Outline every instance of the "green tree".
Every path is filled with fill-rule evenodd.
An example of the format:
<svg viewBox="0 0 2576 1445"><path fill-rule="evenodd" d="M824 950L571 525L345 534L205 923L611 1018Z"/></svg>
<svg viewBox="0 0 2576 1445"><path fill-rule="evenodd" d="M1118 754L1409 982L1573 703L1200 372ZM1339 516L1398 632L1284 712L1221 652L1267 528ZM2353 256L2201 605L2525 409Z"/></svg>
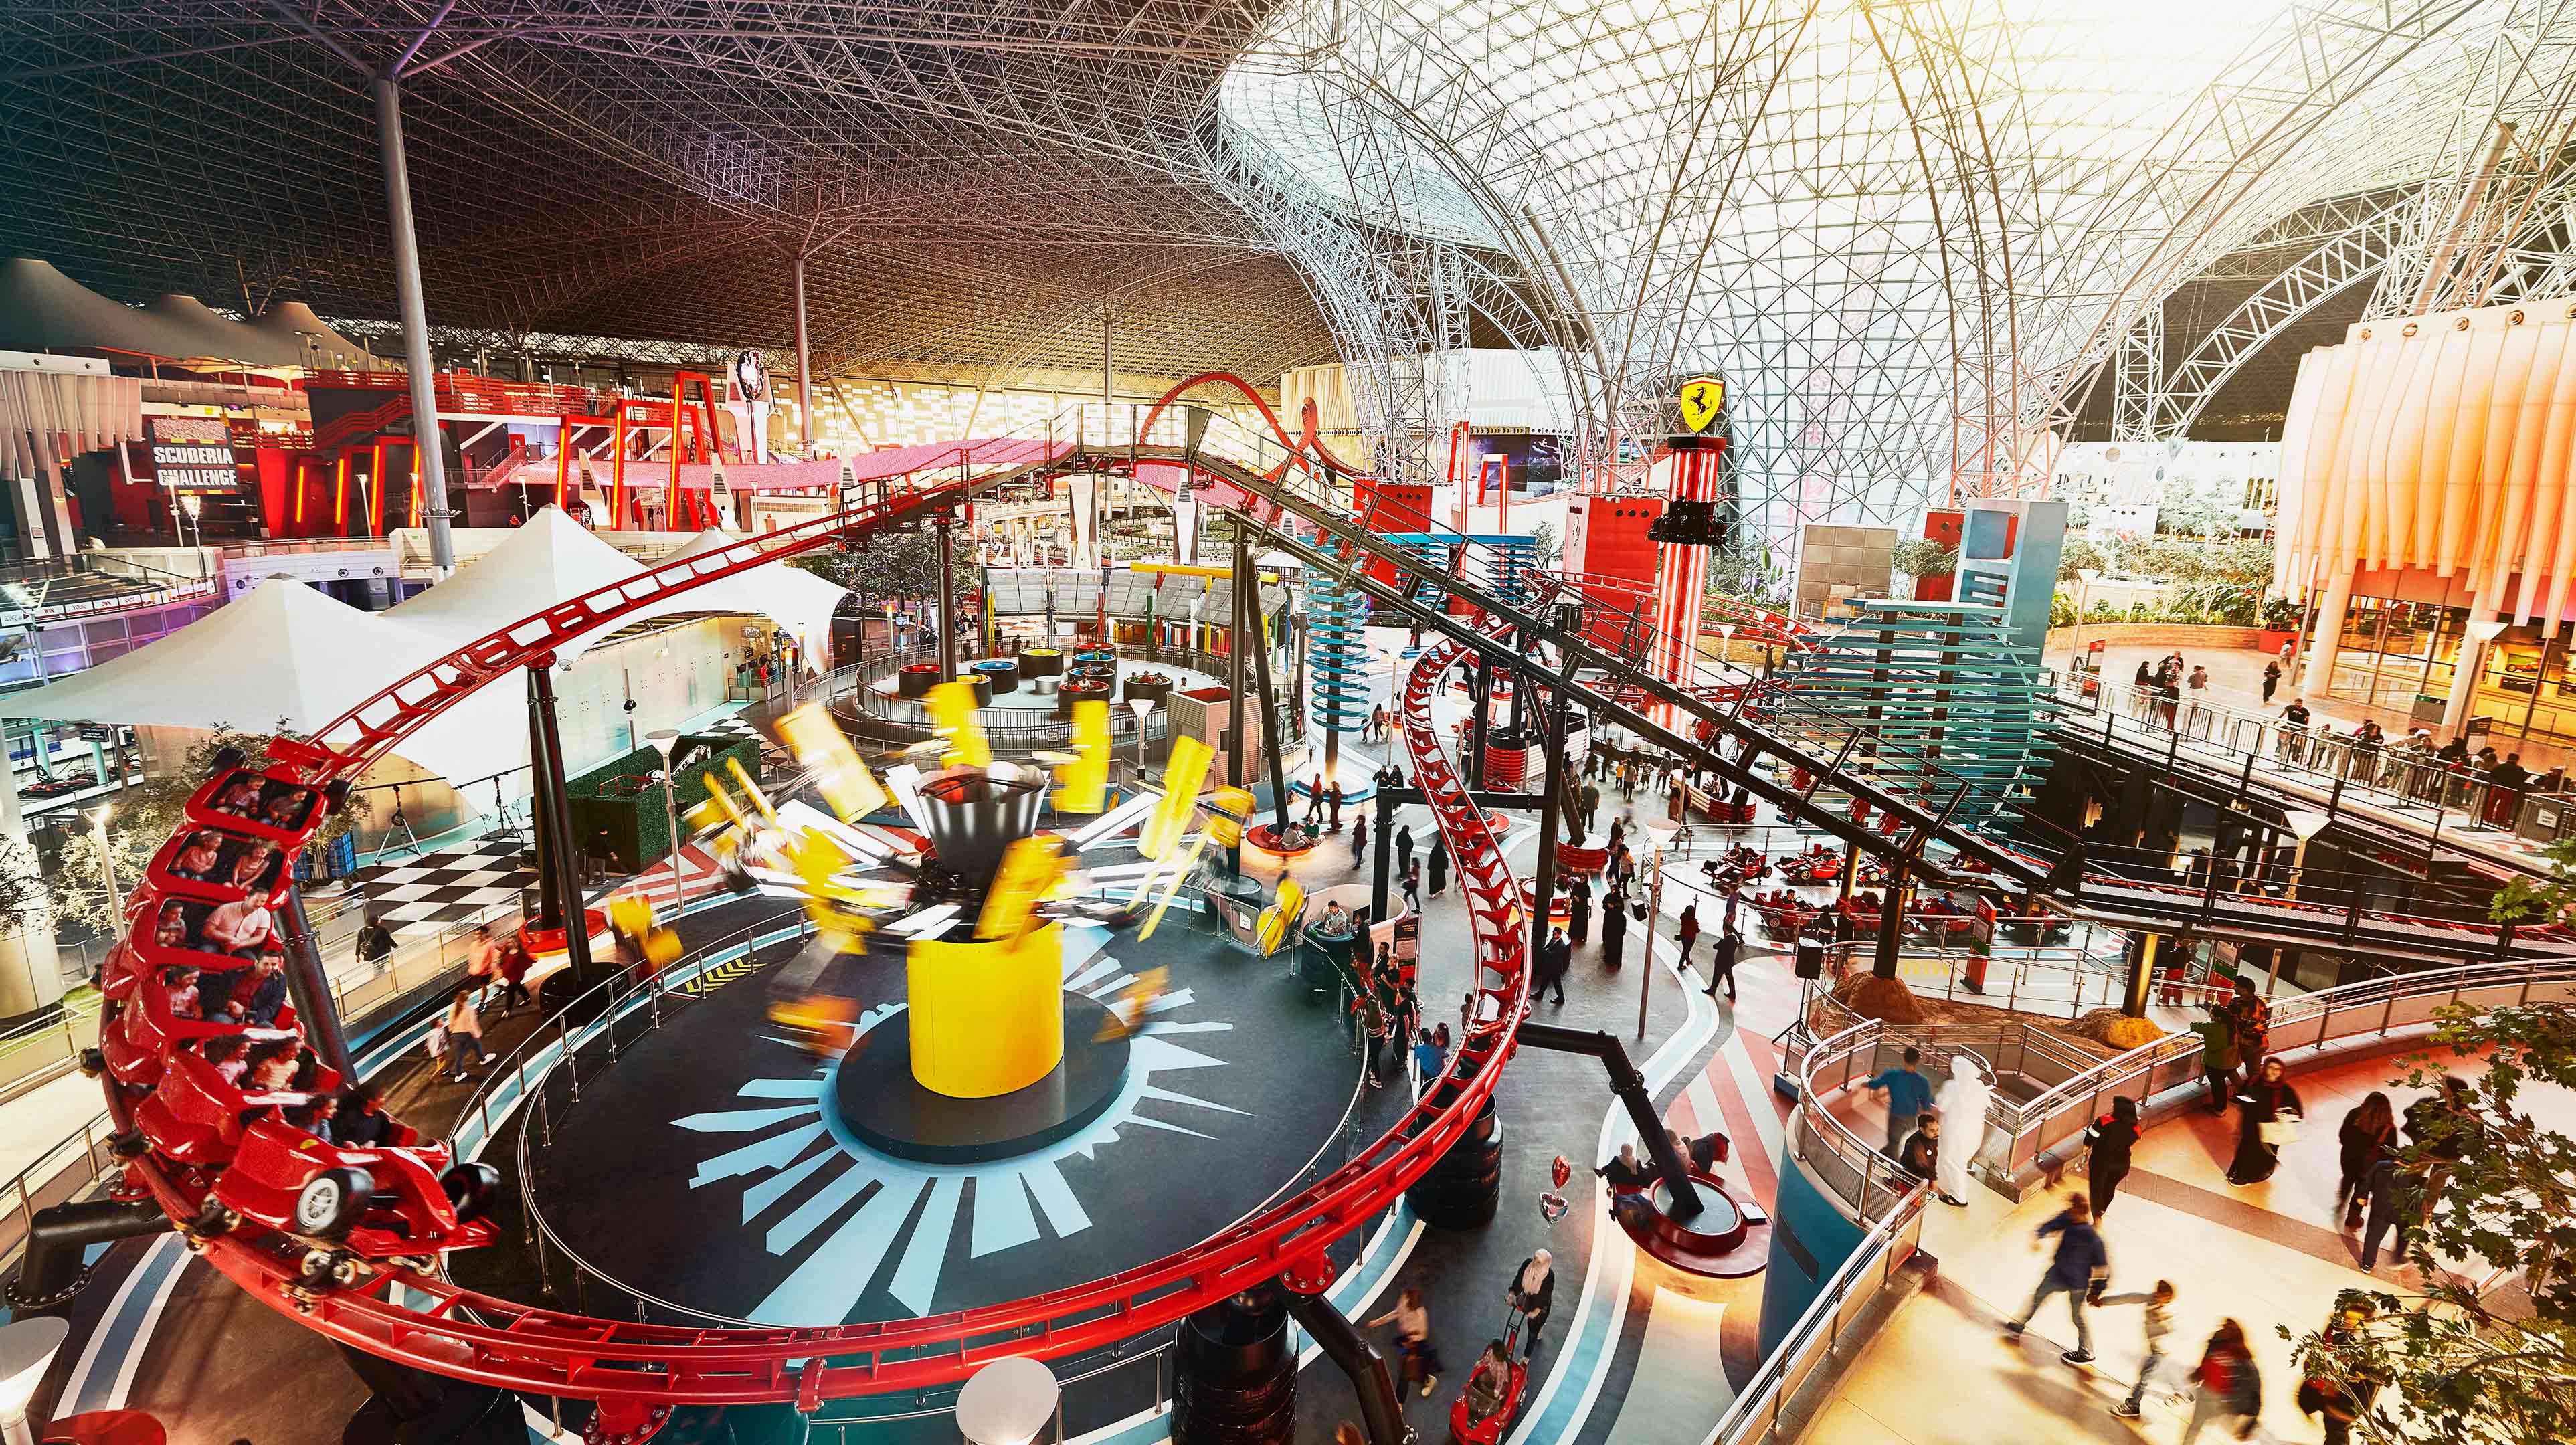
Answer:
<svg viewBox="0 0 2576 1445"><path fill-rule="evenodd" d="M866 613L882 602L923 602L935 600L938 588L938 548L935 528L924 526L908 531L881 531L797 558L792 562L852 591L857 609ZM967 548L960 546L955 557L956 586L961 595L975 592L979 574Z"/></svg>
<svg viewBox="0 0 2576 1445"><path fill-rule="evenodd" d="M2528 1084L2576 1089L2576 1006L2546 1004L2477 1010L2458 1004L2438 1010L2432 1051L2413 1057L2397 1084L2424 1089L2441 1083L2443 1058L2486 1057L2487 1067L2466 1098L2473 1140L2453 1166L2424 1230L2409 1235L2403 1254L2427 1282L2422 1290L2368 1289L2343 1291L2336 1308L2366 1303L2373 1315L2358 1329L2295 1337L2296 1357L2305 1378L2332 1382L2352 1398L2372 1398L2355 1433L2381 1445L2428 1440L2494 1445L2576 1439L2576 1140L2542 1126L2520 1105ZM2416 1140L2400 1150L2401 1167L2419 1175L2427 1165L2426 1141ZM2510 1282L2481 1289L2482 1278L2508 1271Z"/></svg>

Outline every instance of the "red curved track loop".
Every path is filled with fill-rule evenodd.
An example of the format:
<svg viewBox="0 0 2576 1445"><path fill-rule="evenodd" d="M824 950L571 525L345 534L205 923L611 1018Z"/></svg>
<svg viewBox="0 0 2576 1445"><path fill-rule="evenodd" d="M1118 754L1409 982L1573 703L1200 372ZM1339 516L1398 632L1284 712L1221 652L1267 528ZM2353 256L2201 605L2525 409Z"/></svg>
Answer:
<svg viewBox="0 0 2576 1445"><path fill-rule="evenodd" d="M1295 454L1310 456L1338 474L1355 477L1365 475L1364 469L1353 467L1333 453L1321 441L1318 415L1311 398L1302 409L1300 436L1292 438L1268 405L1246 381L1231 372L1211 371L1188 377L1166 391L1147 411L1136 432L1139 437L1151 435L1154 423L1174 400L1202 385L1225 385L1237 390L1256 410L1283 448Z"/></svg>
<svg viewBox="0 0 2576 1445"><path fill-rule="evenodd" d="M185 1020L159 970L179 953L130 934L110 962L106 1094L121 1138L149 1148L129 1163L128 1193L155 1199L211 1264L257 1298L334 1340L434 1373L542 1394L632 1404L802 1403L951 1384L1002 1355L1066 1356L1130 1338L1290 1269L1317 1263L1328 1246L1387 1207L1461 1137L1492 1094L1515 1039L1527 982L1517 889L1486 821L1465 804L1459 775L1432 735L1429 697L1452 643L1419 661L1404 693L1405 739L1465 883L1490 1019L1461 1043L1463 1086L1426 1103L1319 1183L1212 1238L1130 1271L1049 1294L924 1318L835 1327L699 1329L585 1317L478 1294L445 1279L428 1255L482 1242L486 1227L433 1218L442 1199L412 1200L405 1226L369 1249L349 1238L346 1282L314 1284L301 1273L315 1248L291 1229L299 1160L368 1165L366 1152L334 1151L276 1117L281 1095L244 1095L223 1082L191 1047L236 1025ZM961 501L967 482L880 496L876 503L604 587L489 635L403 679L306 742L284 744L260 787L309 787L352 776L414 729L481 687L620 617L724 576ZM136 890L128 919L159 919L165 900L243 901L242 891L150 881ZM259 1175L267 1192L228 1229L208 1220L238 1181ZM377 1158L378 1173L436 1169L446 1158L434 1145L393 1161ZM292 858L322 818L321 810L274 837ZM1056 464L1071 450L1033 445L1024 470ZM189 841L184 827L155 862L158 875Z"/></svg>

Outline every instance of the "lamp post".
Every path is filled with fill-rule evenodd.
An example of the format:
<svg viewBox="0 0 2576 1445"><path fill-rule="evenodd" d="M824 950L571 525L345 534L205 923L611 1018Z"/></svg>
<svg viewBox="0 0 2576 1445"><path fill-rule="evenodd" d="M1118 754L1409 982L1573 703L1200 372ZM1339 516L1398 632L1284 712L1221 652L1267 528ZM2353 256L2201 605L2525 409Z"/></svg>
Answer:
<svg viewBox="0 0 2576 1445"><path fill-rule="evenodd" d="M955 1409L959 1429L970 1445L1030 1445L1055 1416L1061 1393L1050 1367L1032 1358L1015 1356L992 1361L970 1377L959 1394Z"/></svg>
<svg viewBox="0 0 2576 1445"><path fill-rule="evenodd" d="M2447 722L2453 726L2464 726L2468 713L2474 708L2477 686L2482 675L2487 653L2493 642L2509 625L2505 620L2484 619L2467 622L2464 631L2474 646L2460 673L2465 685L2455 686L2454 693L2460 700L2460 716Z"/></svg>
<svg viewBox="0 0 2576 1445"><path fill-rule="evenodd" d="M101 874L108 901L111 932L123 914L122 902L110 846L108 826L113 810L112 805L99 808L91 817L94 835L99 853Z"/></svg>
<svg viewBox="0 0 2576 1445"><path fill-rule="evenodd" d="M671 768L671 760L679 735L674 729L660 729L647 733L646 738L660 754L663 764L662 777L671 845L671 866L673 878L674 904L672 918L677 921L683 904L681 844L676 812L675 781Z"/></svg>
<svg viewBox="0 0 2576 1445"><path fill-rule="evenodd" d="M69 1334L69 1321L57 1316L41 1315L22 1318L0 1327L0 1436L10 1445L35 1445L37 1436L28 1410L41 1382Z"/></svg>
<svg viewBox="0 0 2576 1445"><path fill-rule="evenodd" d="M2285 810L2284 820L2297 837L2289 883L2284 895L2285 900L2296 898L2304 864L2304 859L2309 843L2332 820L2329 814L2314 811Z"/></svg>
<svg viewBox="0 0 2576 1445"><path fill-rule="evenodd" d="M1641 831L1650 842L1652 875L1648 896L1648 911L1642 926L1638 1038L1642 1041L1646 1035L1648 1001L1653 971L1651 946L1659 919L1668 849L1679 828L1674 823L1641 822Z"/></svg>
<svg viewBox="0 0 2576 1445"><path fill-rule="evenodd" d="M2078 671L2082 655L2080 632L2083 625L2090 586L2100 578L2102 570L2095 568L2078 568L2077 575L2079 585L2075 620L2070 629L2070 652L2069 673Z"/></svg>
<svg viewBox="0 0 2576 1445"><path fill-rule="evenodd" d="M1141 790L1145 781L1147 762L1147 747L1145 730L1146 720L1156 704L1156 700L1150 697L1131 696L1125 700L1136 718L1138 742L1138 785Z"/></svg>

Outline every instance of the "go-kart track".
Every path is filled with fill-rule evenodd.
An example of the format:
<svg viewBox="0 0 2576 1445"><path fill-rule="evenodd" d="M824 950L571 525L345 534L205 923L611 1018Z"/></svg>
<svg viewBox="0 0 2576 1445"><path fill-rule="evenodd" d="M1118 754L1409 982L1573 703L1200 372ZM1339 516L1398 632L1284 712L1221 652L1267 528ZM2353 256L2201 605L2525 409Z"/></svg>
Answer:
<svg viewBox="0 0 2576 1445"><path fill-rule="evenodd" d="M164 845L128 908L128 933L105 970L112 1017L103 1035L109 1107L130 1160L126 1197L154 1199L212 1265L264 1302L334 1340L425 1371L540 1395L597 1400L614 1419L644 1424L668 1406L820 1402L956 1383L1007 1354L1058 1358L1124 1341L1265 1280L1326 1278L1325 1251L1415 1183L1478 1119L1516 1045L1529 986L1523 893L1433 722L1432 702L1449 670L1481 655L1680 756L1703 757L1722 777L1869 855L1940 875L1922 845L1934 839L2014 886L2037 888L2046 863L1946 823L1933 788L1906 796L1841 773L1831 749L1778 719L1781 687L1656 677L1604 645L1598 615L1568 631L1510 605L1452 554L1446 571L1381 541L1345 511L1338 485L1358 475L1268 416L1267 466L1202 453L1203 413L1187 439L1147 445L1166 409L1159 402L1127 438L1053 437L962 448L949 480L875 493L866 504L601 588L491 633L380 693L308 740L276 742L265 774L219 771L188 804L189 825ZM1327 1178L1223 1232L1142 1267L1051 1293L919 1318L821 1328L685 1328L581 1316L464 1290L444 1275L440 1255L489 1242L489 1225L473 1218L490 1177L403 1133L383 1148L336 1148L272 1117L242 1128L242 1111L301 1097L236 1088L178 1043L224 1033L294 1037L291 1012L270 1031L185 1019L171 1009L165 970L238 966L194 937L210 910L283 903L286 868L234 887L173 869L201 828L275 846L290 862L359 773L462 698L640 610L742 571L960 506L999 481L1074 470L1124 471L1166 489L1189 487L1311 566L1341 569L1372 599L1442 634L1413 660L1399 696L1405 750L1469 897L1481 1006L1449 1080ZM1839 783L1903 832L1864 827L1751 766L1756 754ZM2199 893L2172 899L2104 875L2123 909L2208 917ZM1599 580L1554 575L1540 591L1614 609ZM2228 915L2256 912L2296 920L2277 900L2230 899ZM1763 614L1760 636L1795 646L1798 625ZM2515 947L2489 930L2466 929L2461 950ZM1414 600L1428 586L1446 606Z"/></svg>

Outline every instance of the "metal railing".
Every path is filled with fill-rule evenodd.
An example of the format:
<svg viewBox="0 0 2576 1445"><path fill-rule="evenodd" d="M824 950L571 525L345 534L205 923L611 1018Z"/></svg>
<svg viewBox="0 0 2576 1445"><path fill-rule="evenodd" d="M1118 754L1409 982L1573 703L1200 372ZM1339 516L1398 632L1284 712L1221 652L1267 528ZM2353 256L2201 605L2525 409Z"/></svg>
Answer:
<svg viewBox="0 0 2576 1445"><path fill-rule="evenodd" d="M2429 1031L2436 1010L2457 1003L2483 1008L2504 1004L2576 1001L2576 961L2557 959L2475 964L2435 971L2390 975L2275 1002L2271 1010L2266 1057L2284 1057L2365 1039L2384 1040ZM2201 1042L2197 1035L2180 1032L2107 1060L2021 1104L1997 1099L1989 1111L1989 1151L1999 1130L2006 1146L1993 1164L2008 1176L2036 1166L2042 1157L2072 1140L2118 1096L2134 1097L2143 1105L2168 1089L2199 1083Z"/></svg>
<svg viewBox="0 0 2576 1445"><path fill-rule="evenodd" d="M2123 1001L2126 979L2123 954L2116 950L2094 950L2079 946L2029 946L2002 944L1983 949L1965 942L1906 945L1900 951L1898 976L1915 995L1954 1003L1964 1001L2007 1011L2073 1019L2090 1009L2116 1007ZM1858 940L1830 945L1827 951L1826 975L1835 984L1872 966L1875 943ZM2189 979L2182 986L2198 991L2207 985Z"/></svg>
<svg viewBox="0 0 2576 1445"><path fill-rule="evenodd" d="M2038 1080L2045 1089L2085 1075L2098 1060L2037 1026L2009 1021L1900 1031L1876 1019L1862 1019L1812 1045L1802 1057L1787 1061L1802 1077L1801 1102L1791 1126L1790 1152L1863 1222L1879 1219L1924 1181L1891 1160L1876 1143L1862 1139L1832 1106L1833 1098L1897 1062L1908 1046L1921 1051L1920 1070L1934 1082L1949 1077L1951 1058L1964 1053L1996 1075Z"/></svg>
<svg viewBox="0 0 2576 1445"><path fill-rule="evenodd" d="M2302 727L2219 703L2183 700L2168 716L2163 698L2132 687L2104 684L2096 677L2072 673L2060 679L2059 690L2077 711L2065 716L2067 726L2090 730L2090 719L2097 719L2108 736L2126 735L2164 749L2179 738L2196 760L2235 772L2251 761L2321 790L2342 789L2342 796L2410 816L2430 816L2436 834L2445 824L2473 830L2511 830L2518 799L2535 790L2531 775L2520 785L2493 783L2489 772L2439 761L2433 754L2404 746L2403 720L2396 735L2367 746L2348 733L2332 733L2322 721ZM2498 821L2487 820L2500 809L2505 815Z"/></svg>
<svg viewBox="0 0 2576 1445"><path fill-rule="evenodd" d="M96 1046L103 1000L93 994L76 1002L67 1000L54 1015L22 1024L0 1036L0 1103L11 1101L72 1070L84 1050Z"/></svg>
<svg viewBox="0 0 2576 1445"><path fill-rule="evenodd" d="M638 978L622 973L601 982L534 1027L511 1051L493 1064L463 1108L453 1135L458 1159L478 1157L489 1145L496 1121L523 1112L513 1154L524 1227L522 1243L531 1253L544 1294L563 1299L556 1268L567 1265L572 1303L586 1313L596 1312L586 1297L592 1284L605 1288L639 1324L655 1318L686 1323L750 1327L753 1322L664 1299L628 1285L585 1259L547 1224L538 1206L529 1150L531 1137L550 1146L554 1119L580 1100L584 1050L605 1051L605 1068L615 1063L622 1042L660 1029L666 1010L682 1010L700 997L687 987L711 968L781 945L799 945L814 933L810 920L801 917L752 925L725 937L670 967ZM560 1073L567 1097L556 1101L552 1087Z"/></svg>
<svg viewBox="0 0 2576 1445"><path fill-rule="evenodd" d="M1796 1436L1795 1426L1783 1434L1783 1415L1807 1403L1802 1398L1823 1367L1841 1363L1840 1348L1845 1333L1862 1314L1874 1306L1897 1271L1909 1261L1919 1246L1927 1187L1918 1185L1898 1200L1885 1219L1876 1224L1829 1279L1824 1281L1813 1301L1722 1414L1710 1438L1713 1445L1771 1445Z"/></svg>
<svg viewBox="0 0 2576 1445"><path fill-rule="evenodd" d="M907 665L939 661L937 648L913 647L882 650L834 672L835 688L823 693L807 685L805 694L829 697L832 712L850 732L872 741L910 742L931 736L936 728L926 705L915 699L883 696L873 689ZM979 719L989 740L1007 751L1068 741L1072 724L1033 710L987 709ZM1147 649L1131 643L1110 648L1120 654L1122 665L1181 668L1224 676L1226 659L1188 649ZM1113 760L1122 746L1132 749L1139 729L1133 713L1120 705L1108 709ZM1151 712L1144 727L1149 740L1168 736L1170 710L1166 707ZM961 668L983 659L960 656Z"/></svg>

